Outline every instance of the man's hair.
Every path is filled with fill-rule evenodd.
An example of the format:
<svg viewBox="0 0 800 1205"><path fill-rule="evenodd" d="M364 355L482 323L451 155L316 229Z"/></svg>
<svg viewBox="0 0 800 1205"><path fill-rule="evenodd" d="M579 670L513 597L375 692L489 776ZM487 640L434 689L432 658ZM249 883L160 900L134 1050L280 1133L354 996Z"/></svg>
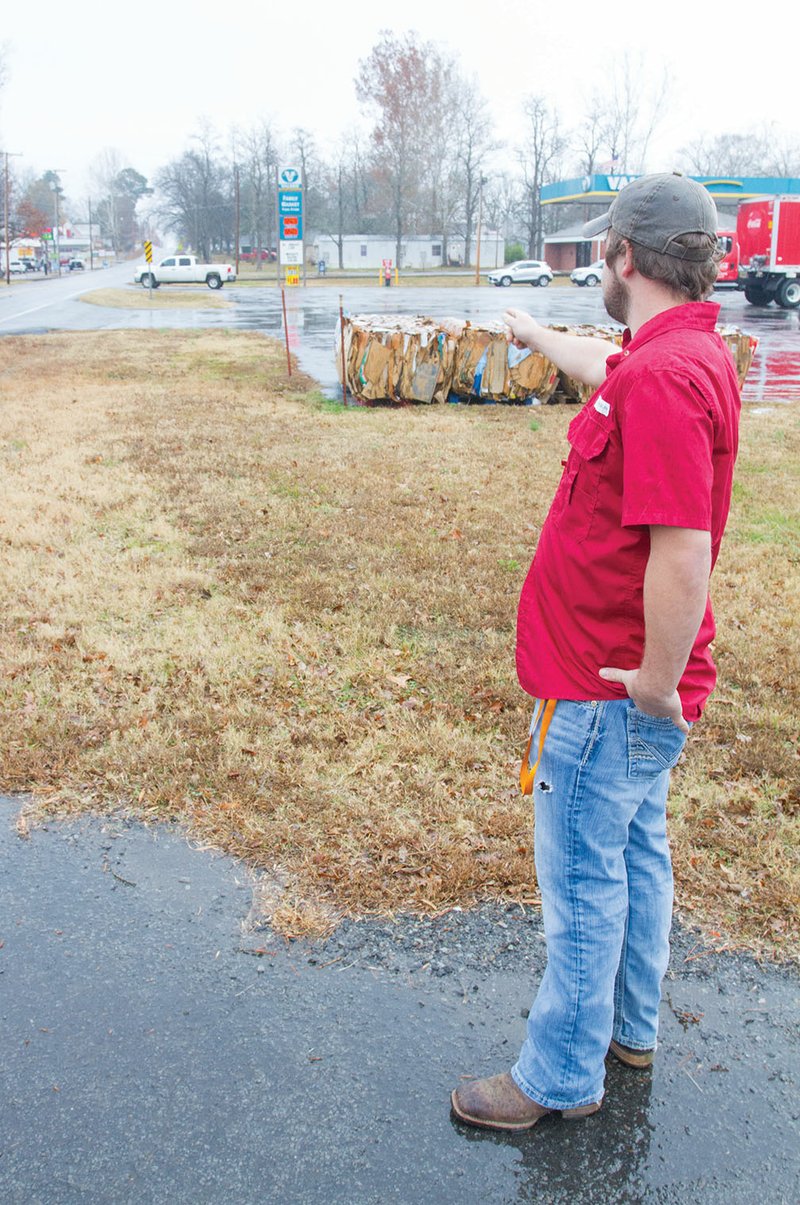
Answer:
<svg viewBox="0 0 800 1205"><path fill-rule="evenodd" d="M631 244L634 267L643 276L660 283L689 301L700 301L708 297L713 290L722 253L718 246L718 241L705 233L686 233L675 238L675 243L687 248L708 250L708 259L698 262L684 260L643 247L632 240L625 238L612 228L609 231L604 260L610 265L623 253L625 241Z"/></svg>

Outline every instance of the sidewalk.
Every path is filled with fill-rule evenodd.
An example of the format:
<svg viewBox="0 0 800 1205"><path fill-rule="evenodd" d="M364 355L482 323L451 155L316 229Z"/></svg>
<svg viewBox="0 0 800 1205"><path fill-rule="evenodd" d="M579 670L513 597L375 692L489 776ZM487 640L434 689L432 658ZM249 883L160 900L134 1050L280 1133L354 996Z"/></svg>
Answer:
<svg viewBox="0 0 800 1205"><path fill-rule="evenodd" d="M797 972L706 953L688 936L678 936L663 1005L662 1041L652 1077L609 1064L605 1108L583 1124L548 1118L527 1136L504 1137L463 1129L449 1119L448 1095L461 1074L490 1074L509 1066L520 1043L532 982L541 971L544 947L537 913L490 907L428 921L346 923L328 942L312 946L246 928L254 879L246 868L224 857L192 849L175 828L147 829L120 818L85 820L17 836L14 801L0 798L0 1009L3 1049L0 1199L7 1205L113 1202L234 1205L313 1203L456 1202L462 1205L652 1202L661 1205L787 1205L796 1201L800 1166Z"/></svg>

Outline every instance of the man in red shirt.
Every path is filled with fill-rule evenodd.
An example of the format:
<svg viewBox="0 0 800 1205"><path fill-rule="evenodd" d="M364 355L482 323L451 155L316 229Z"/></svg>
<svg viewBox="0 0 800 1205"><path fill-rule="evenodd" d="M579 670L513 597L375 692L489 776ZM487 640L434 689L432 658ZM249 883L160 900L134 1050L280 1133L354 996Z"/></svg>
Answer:
<svg viewBox="0 0 800 1205"><path fill-rule="evenodd" d="M729 510L741 400L731 355L714 329L719 307L706 301L716 278L717 211L706 189L685 177L666 173L639 178L622 189L608 212L585 227L586 238L608 230L603 283L604 302L611 317L627 325L621 349L609 354L609 342L548 330L520 310L504 315L514 345L540 351L596 391L569 426L570 453L523 589L518 614L517 665L520 684L537 702L520 780L535 800L535 857L548 953L547 967L529 1015L526 1040L510 1072L467 1083L452 1094L453 1113L467 1124L512 1131L529 1129L549 1111L580 1118L600 1108L607 1052L632 1068L648 1067L655 1051L661 983L667 965L672 906L672 873L666 834L666 799L670 772L716 681L710 646L715 631L707 590Z"/></svg>

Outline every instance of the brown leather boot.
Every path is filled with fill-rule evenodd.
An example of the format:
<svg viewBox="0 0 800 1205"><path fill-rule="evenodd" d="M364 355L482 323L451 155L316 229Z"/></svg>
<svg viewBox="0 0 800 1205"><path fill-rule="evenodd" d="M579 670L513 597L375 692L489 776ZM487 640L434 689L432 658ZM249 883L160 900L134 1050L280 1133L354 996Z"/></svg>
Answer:
<svg viewBox="0 0 800 1205"><path fill-rule="evenodd" d="M621 1062L628 1067L639 1069L644 1069L653 1065L655 1049L637 1049L628 1047L619 1043L612 1039L608 1050Z"/></svg>
<svg viewBox="0 0 800 1205"><path fill-rule="evenodd" d="M519 1089L509 1073L503 1073L495 1076L466 1083L458 1087L451 1095L451 1102L454 1115L461 1121L481 1128L518 1132L530 1129L543 1117L552 1112L560 1112L545 1107L535 1102ZM560 1110L563 1117L573 1119L587 1116L599 1110L600 1106L598 1102L568 1110Z"/></svg>

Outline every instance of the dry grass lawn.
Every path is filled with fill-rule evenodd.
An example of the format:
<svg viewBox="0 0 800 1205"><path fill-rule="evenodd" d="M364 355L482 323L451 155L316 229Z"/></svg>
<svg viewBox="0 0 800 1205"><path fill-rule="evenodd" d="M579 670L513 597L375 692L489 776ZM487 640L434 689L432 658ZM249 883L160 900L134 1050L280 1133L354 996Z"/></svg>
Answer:
<svg viewBox="0 0 800 1205"><path fill-rule="evenodd" d="M286 380L283 348L257 335L221 332L110 332L7 338L0 342L0 454L2 461L1 790L32 793L38 810L129 809L150 820L186 820L196 835L268 870L283 887L273 921L287 933L321 931L341 912L436 911L490 897L534 902L530 807L514 787L529 711L513 673L513 625L519 589L560 470L571 408L455 407L345 410L320 398L306 378ZM719 946L742 945L788 955L799 951L797 833L800 826L800 489L800 408L745 415L734 510L716 581L719 688L675 778L671 816L679 904Z"/></svg>
<svg viewBox="0 0 800 1205"><path fill-rule="evenodd" d="M169 309L197 309L226 308L230 303L228 299L215 292L208 290L207 286L195 289L182 286L166 289L162 287L151 292L139 285L134 287L97 289L81 295L78 300L89 304L111 308L164 310Z"/></svg>

